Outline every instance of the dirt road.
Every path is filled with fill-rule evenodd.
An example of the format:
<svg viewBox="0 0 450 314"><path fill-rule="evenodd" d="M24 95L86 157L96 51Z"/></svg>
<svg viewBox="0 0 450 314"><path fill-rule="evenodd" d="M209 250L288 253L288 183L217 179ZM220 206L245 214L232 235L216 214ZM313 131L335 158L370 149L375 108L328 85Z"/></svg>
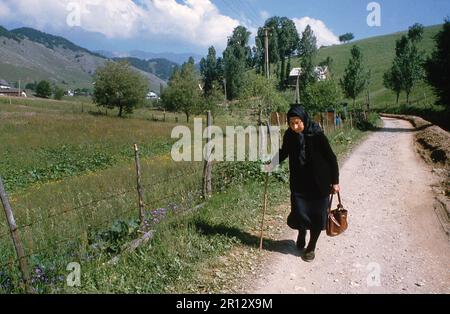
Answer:
<svg viewBox="0 0 450 314"><path fill-rule="evenodd" d="M269 261L264 267L262 275L251 286L247 293L450 293L450 242L440 225L433 208L433 197L431 186L436 180L428 166L415 153L413 139L413 128L408 121L384 118L384 129L373 134L362 144L358 147L341 167L341 184L343 203L350 213L349 228L344 235L331 239L322 233L316 251L316 259L311 263L304 262L300 257L293 241L285 241L282 249L270 253ZM295 240L296 231L288 231L283 238Z"/></svg>

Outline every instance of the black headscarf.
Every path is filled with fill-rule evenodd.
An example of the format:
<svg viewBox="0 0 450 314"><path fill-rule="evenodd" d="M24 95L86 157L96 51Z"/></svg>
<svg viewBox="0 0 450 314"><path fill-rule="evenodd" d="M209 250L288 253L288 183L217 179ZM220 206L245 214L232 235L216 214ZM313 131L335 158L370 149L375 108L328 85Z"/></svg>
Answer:
<svg viewBox="0 0 450 314"><path fill-rule="evenodd" d="M290 110L288 111L287 116L288 122L291 117L299 117L303 121L304 127L304 131L300 133L297 133L289 129L297 139L300 147L299 158L300 164L303 165L306 163L306 155L305 140L305 136L310 137L318 134L324 132L318 124L311 120L308 114L302 106L298 105L292 105Z"/></svg>

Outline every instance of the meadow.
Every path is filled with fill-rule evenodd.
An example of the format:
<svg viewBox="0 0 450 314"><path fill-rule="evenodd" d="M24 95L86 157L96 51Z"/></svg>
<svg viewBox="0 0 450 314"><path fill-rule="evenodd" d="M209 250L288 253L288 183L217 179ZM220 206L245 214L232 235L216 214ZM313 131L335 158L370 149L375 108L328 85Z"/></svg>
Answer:
<svg viewBox="0 0 450 314"><path fill-rule="evenodd" d="M203 162L174 162L169 154L174 140L169 136L175 125L186 124L185 115L166 113L166 122L161 122L164 112L142 107L126 118L118 119L113 111L107 113L85 100L65 101L26 99L0 99L0 174L4 179L31 271L33 286L38 293L107 292L161 293L190 291L195 292L211 283L198 281L199 275L209 269L207 265L236 246L257 247L258 239L256 235L261 213L264 176L257 162L216 163L213 167L213 196L205 201L202 195L202 180ZM22 292L15 254L4 217L0 217L0 292ZM139 237L138 204L133 146L136 142L140 148L146 221L149 229L156 231L153 239L134 252L122 253L124 244ZM275 214L274 208L288 200L287 170L285 165L281 172L271 177L268 217ZM347 128L328 133L336 153L342 155L368 132ZM236 110L232 113L218 115L215 123L221 126L256 122L256 114L249 111ZM69 262L80 263L82 271L82 287L67 287L65 279L68 273L66 267ZM115 265L107 263L115 256L121 257Z"/></svg>

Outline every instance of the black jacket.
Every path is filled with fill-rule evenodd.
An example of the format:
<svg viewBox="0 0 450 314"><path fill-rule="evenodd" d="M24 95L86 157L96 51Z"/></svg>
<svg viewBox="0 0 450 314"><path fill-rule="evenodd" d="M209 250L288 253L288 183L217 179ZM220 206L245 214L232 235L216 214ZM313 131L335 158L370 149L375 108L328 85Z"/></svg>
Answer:
<svg viewBox="0 0 450 314"><path fill-rule="evenodd" d="M331 184L339 184L339 169L337 159L332 149L326 136L321 132L312 136L305 136L306 164L301 166L299 160L299 144L294 131L288 129L283 138L283 144L279 154L279 163L283 162L289 156L290 176L290 187L292 192L297 192L301 194L306 198L314 199L327 196L331 193Z"/></svg>

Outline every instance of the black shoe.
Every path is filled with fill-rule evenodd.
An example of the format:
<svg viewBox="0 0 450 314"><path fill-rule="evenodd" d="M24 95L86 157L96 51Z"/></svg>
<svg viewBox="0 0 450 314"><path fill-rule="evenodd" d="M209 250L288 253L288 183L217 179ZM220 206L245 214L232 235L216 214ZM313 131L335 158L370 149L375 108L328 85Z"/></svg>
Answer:
<svg viewBox="0 0 450 314"><path fill-rule="evenodd" d="M302 259L306 262L312 262L315 258L315 252L313 251L305 251L303 255L302 254Z"/></svg>

